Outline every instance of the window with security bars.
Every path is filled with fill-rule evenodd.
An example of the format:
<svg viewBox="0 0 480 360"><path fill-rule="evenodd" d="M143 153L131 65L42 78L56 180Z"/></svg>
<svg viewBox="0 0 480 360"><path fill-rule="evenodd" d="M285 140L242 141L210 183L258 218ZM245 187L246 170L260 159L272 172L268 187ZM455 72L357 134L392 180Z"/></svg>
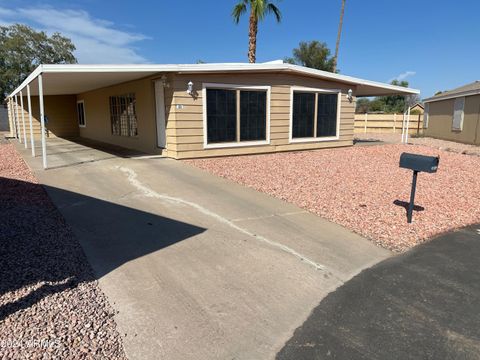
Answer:
<svg viewBox="0 0 480 360"><path fill-rule="evenodd" d="M337 136L338 109L339 93L323 93L311 91L293 91L292 118L292 139L313 138L328 138Z"/></svg>
<svg viewBox="0 0 480 360"><path fill-rule="evenodd" d="M126 136L130 137L138 135L136 111L136 100L134 92L133 93L123 95L110 97L110 110L112 133L113 135Z"/></svg>
<svg viewBox="0 0 480 360"><path fill-rule="evenodd" d="M210 88L206 90L206 98L207 144L220 143L229 143L255 141L266 141L267 133L267 90L243 89L231 89Z"/></svg>

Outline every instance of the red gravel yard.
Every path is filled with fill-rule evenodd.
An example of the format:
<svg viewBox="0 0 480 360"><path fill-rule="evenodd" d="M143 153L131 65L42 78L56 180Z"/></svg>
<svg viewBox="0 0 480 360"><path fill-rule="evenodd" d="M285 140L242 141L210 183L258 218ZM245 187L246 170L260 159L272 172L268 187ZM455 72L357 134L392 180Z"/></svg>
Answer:
<svg viewBox="0 0 480 360"><path fill-rule="evenodd" d="M99 288L80 245L47 195L16 151L12 144L0 144L0 285L0 359L125 359L123 348L113 317L114 312Z"/></svg>
<svg viewBox="0 0 480 360"><path fill-rule="evenodd" d="M348 228L370 239L379 245L394 251L402 252L440 233L467 225L480 222L480 157L459 154L417 145L381 145L377 146L362 146L314 151L189 160L187 162L202 169L282 199ZM436 174L419 173L415 203L419 208L413 213L413 224L407 224L405 207L409 200L412 176L412 171L398 168L399 158L402 151L436 156L440 154L440 167Z"/></svg>

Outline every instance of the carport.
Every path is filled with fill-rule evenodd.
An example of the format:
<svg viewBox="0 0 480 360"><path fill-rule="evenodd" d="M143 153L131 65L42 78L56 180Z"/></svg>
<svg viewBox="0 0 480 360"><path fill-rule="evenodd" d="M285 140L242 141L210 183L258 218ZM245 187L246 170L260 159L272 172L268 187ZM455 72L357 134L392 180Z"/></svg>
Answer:
<svg viewBox="0 0 480 360"><path fill-rule="evenodd" d="M66 139L61 137L47 137L47 129L45 109L45 97L58 95L72 96L89 91L151 76L158 72L153 65L124 65L73 66L66 68L60 65L40 65L25 80L22 84L9 95L7 99L10 127L10 136L16 138L26 149L30 149L32 158L41 153L43 169L99 160L118 153L122 156L138 155L138 151L129 152L116 146L108 146L75 137ZM38 119L40 124L39 133L35 134L34 117L34 112L38 112ZM69 120L77 126L76 115L74 111ZM47 145L52 150L47 152ZM64 76L68 72L68 77Z"/></svg>

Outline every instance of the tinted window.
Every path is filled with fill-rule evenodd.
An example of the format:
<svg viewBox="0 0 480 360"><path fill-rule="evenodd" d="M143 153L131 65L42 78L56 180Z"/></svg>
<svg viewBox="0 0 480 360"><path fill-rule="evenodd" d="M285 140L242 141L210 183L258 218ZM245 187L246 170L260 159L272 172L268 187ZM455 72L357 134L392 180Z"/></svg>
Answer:
<svg viewBox="0 0 480 360"><path fill-rule="evenodd" d="M266 92L262 91L240 91L240 141L266 140Z"/></svg>
<svg viewBox="0 0 480 360"><path fill-rule="evenodd" d="M207 143L230 142L236 141L236 91L232 90L212 89L207 89Z"/></svg>
<svg viewBox="0 0 480 360"><path fill-rule="evenodd" d="M308 93L294 92L293 101L293 109L292 113L293 117L292 136L293 138L314 137L314 123L315 101L315 93Z"/></svg>
<svg viewBox="0 0 480 360"><path fill-rule="evenodd" d="M317 121L317 137L335 136L336 134L337 114L337 110L338 94L323 94L319 93L318 96Z"/></svg>

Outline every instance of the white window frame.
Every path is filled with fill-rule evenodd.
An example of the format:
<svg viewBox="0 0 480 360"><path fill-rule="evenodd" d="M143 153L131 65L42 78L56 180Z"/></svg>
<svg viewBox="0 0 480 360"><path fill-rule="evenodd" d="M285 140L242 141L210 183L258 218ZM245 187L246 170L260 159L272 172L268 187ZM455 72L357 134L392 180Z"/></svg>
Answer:
<svg viewBox="0 0 480 360"><path fill-rule="evenodd" d="M255 146L270 145L270 120L271 86L244 85L234 84L210 83L202 83L202 90L203 112L203 125L204 149L229 148ZM207 132L207 89L239 90L253 90L251 91L259 90L266 91L267 94L266 99L266 140L252 141L229 142L221 143L208 143Z"/></svg>
<svg viewBox="0 0 480 360"><path fill-rule="evenodd" d="M452 118L452 128L451 126L452 131L459 132L463 131L464 116L464 112L466 99L465 97L456 97L454 101L454 106ZM458 110L460 118L459 121L459 126L457 127L454 126L455 122L455 116ZM461 110L456 108L457 103L459 103L462 102L462 106Z"/></svg>
<svg viewBox="0 0 480 360"><path fill-rule="evenodd" d="M296 86L292 86L290 90L290 109L289 132L289 143L300 143L317 142L332 141L339 140L340 130L341 109L342 89L325 89L315 88ZM328 94L338 94L337 107L337 117L336 132L336 136L324 137L317 137L315 131L313 137L299 138L293 138L293 110L294 92L306 92ZM317 122L317 118L315 118L313 122ZM315 108L319 104L315 103Z"/></svg>
<svg viewBox="0 0 480 360"><path fill-rule="evenodd" d="M84 128L86 127L86 118L85 103L83 99L81 100L79 100L75 103L77 104L76 108L77 116L77 123L79 127ZM83 115L84 123L82 126L79 122L78 115L78 104L81 103L83 104Z"/></svg>

